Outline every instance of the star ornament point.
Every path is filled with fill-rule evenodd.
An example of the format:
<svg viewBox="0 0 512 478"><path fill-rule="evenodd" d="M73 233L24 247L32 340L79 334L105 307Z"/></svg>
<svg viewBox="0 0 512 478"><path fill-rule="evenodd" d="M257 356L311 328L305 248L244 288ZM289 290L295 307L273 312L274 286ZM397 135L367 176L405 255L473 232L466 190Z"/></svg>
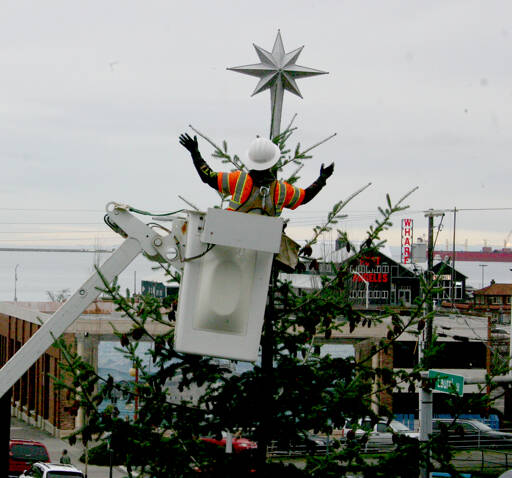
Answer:
<svg viewBox="0 0 512 478"><path fill-rule="evenodd" d="M283 44L280 32L278 32L272 51L270 52L254 44L260 63L228 68L229 70L245 74L259 78L259 81L251 96L276 86L280 81L284 89L302 98L301 94L296 81L298 79L325 74L329 72L302 66L295 64L304 46L287 53L286 54Z"/></svg>

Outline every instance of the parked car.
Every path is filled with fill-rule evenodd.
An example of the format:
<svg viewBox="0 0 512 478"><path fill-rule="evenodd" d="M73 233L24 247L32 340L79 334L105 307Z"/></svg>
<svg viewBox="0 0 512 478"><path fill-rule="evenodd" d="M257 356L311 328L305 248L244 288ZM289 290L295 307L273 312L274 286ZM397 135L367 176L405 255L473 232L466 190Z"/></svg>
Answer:
<svg viewBox="0 0 512 478"><path fill-rule="evenodd" d="M326 454L330 447L331 449L335 440L326 436L321 435L309 434L307 438L311 442L313 443L313 452L320 455L322 454Z"/></svg>
<svg viewBox="0 0 512 478"><path fill-rule="evenodd" d="M12 439L9 444L9 462L8 477L18 477L23 471L27 469L35 462L50 462L49 454L44 444L36 441L30 440Z"/></svg>
<svg viewBox="0 0 512 478"><path fill-rule="evenodd" d="M433 419L433 436L440 434L443 425L447 427L448 437L448 441L453 447L460 448L484 448L488 447L497 448L512 448L512 433L498 431L479 421L474 419L458 419L454 421L451 419Z"/></svg>
<svg viewBox="0 0 512 478"><path fill-rule="evenodd" d="M238 453L257 449L257 443L246 438L233 436L232 441L232 448L234 453ZM200 440L207 443L211 443L219 446L226 447L226 435L223 431L221 438L215 437L200 437Z"/></svg>
<svg viewBox="0 0 512 478"><path fill-rule="evenodd" d="M42 462L36 462L31 465L30 468L23 473L19 478L85 478L84 473L74 466L69 464L46 463Z"/></svg>
<svg viewBox="0 0 512 478"><path fill-rule="evenodd" d="M307 433L303 442L292 444L284 444L277 441L272 441L269 448L269 455L282 455L286 456L299 455L325 455L329 449L332 448L336 440L322 435L318 435L311 433Z"/></svg>
<svg viewBox="0 0 512 478"><path fill-rule="evenodd" d="M388 419L382 418L377 422L373 424L370 418L367 418L358 420L357 424L348 421L342 430L342 439L361 439L366 435L367 437L366 448L388 448L394 446L393 435L404 435L416 439L420 438L418 432L412 431L402 423L396 420L391 420L388 424Z"/></svg>

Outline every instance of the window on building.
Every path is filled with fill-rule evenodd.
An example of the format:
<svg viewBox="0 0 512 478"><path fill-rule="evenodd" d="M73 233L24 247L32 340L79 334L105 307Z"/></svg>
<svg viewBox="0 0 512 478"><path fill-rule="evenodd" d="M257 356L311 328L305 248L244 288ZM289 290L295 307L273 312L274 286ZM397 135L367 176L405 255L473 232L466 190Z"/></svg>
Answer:
<svg viewBox="0 0 512 478"><path fill-rule="evenodd" d="M7 337L3 336L0 336L0 366L7 362L8 353L7 348Z"/></svg>
<svg viewBox="0 0 512 478"><path fill-rule="evenodd" d="M462 282L458 281L459 282L455 282L455 298L458 299L462 299Z"/></svg>
<svg viewBox="0 0 512 478"><path fill-rule="evenodd" d="M432 368L467 369L485 369L486 365L486 349L485 344L478 342L473 343L455 342L443 342L441 347L432 364ZM417 364L417 346L416 342L396 342L393 347L393 368L411 368Z"/></svg>
<svg viewBox="0 0 512 478"><path fill-rule="evenodd" d="M418 358L417 351L416 342L395 342L393 346L393 368L413 368L418 362Z"/></svg>

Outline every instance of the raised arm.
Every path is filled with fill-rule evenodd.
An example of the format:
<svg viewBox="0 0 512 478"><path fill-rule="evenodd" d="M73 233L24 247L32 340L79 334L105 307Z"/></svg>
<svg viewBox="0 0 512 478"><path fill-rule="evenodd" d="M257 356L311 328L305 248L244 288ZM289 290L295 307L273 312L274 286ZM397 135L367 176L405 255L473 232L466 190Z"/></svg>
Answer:
<svg viewBox="0 0 512 478"><path fill-rule="evenodd" d="M193 160L194 165L202 181L217 190L217 173L211 169L202 157L199 151L197 137L191 138L187 133L180 135L179 140L180 144L188 150Z"/></svg>
<svg viewBox="0 0 512 478"><path fill-rule="evenodd" d="M333 174L334 167L334 163L331 163L330 165L324 168L324 164L321 165L320 174L316 181L309 186L305 190L305 194L304 199L301 204L303 205L307 203L313 199L320 191L326 184L327 179Z"/></svg>

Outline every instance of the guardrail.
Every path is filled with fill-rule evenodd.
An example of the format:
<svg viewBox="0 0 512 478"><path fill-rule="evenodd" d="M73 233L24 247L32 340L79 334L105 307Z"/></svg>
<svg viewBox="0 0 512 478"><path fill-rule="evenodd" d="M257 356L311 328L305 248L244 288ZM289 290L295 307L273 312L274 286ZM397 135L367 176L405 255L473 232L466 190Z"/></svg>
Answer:
<svg viewBox="0 0 512 478"><path fill-rule="evenodd" d="M453 434L448 437L448 443L453 447L459 449L479 449L508 450L512 450L512 438L507 438L491 437L480 434L465 434L457 435Z"/></svg>
<svg viewBox="0 0 512 478"><path fill-rule="evenodd" d="M462 456L454 458L452 464L460 471L467 471L471 470L473 472L478 469L488 471L486 472L492 471L496 473L501 473L509 469L512 465L512 451L508 452L497 450L479 449L481 450L473 450L464 452Z"/></svg>
<svg viewBox="0 0 512 478"><path fill-rule="evenodd" d="M313 445L309 446L304 444L296 445L287 448L279 447L277 441L272 441L268 449L268 454L275 457L280 456L286 457L301 456L320 456L328 454L330 447L328 442L324 445Z"/></svg>
<svg viewBox="0 0 512 478"><path fill-rule="evenodd" d="M505 466L512 466L512 440L499 440L493 437L489 438L478 434L466 434L460 437L449 437L448 442L453 448L463 451L474 451L481 456L478 460L484 460L484 455L493 452L501 456ZM317 438L323 438L323 443L313 443L309 445L302 444L289 447L280 447L276 441L272 442L268 452L270 456L303 456L324 455L333 450L333 444L338 441L332 438L322 437ZM374 439L370 436L361 451L364 453L383 453L391 451L395 446L393 441ZM345 440L340 440L341 446L345 446Z"/></svg>

